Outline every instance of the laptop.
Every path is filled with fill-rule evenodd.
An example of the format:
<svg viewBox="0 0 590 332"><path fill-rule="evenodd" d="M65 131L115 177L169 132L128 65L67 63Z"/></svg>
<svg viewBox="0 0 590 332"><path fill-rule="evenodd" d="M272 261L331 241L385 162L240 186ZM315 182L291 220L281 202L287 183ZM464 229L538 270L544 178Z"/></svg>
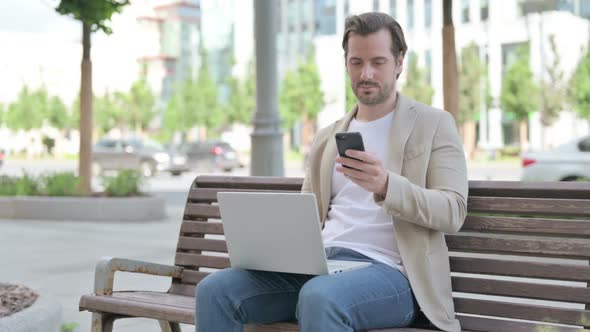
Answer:
<svg viewBox="0 0 590 332"><path fill-rule="evenodd" d="M246 269L314 275L322 275L339 273L369 266L371 262L363 262L332 260L327 260L321 234L320 222L315 195L307 193L271 193L249 192L220 192L217 194L231 266Z"/></svg>

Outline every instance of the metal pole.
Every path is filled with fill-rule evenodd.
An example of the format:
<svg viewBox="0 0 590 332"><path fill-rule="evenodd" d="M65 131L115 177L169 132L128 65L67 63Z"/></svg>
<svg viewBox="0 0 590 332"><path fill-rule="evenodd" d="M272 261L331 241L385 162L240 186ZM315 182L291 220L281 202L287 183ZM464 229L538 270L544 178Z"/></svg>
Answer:
<svg viewBox="0 0 590 332"><path fill-rule="evenodd" d="M251 152L251 165L250 176L284 176L283 155L283 135L278 108L278 96L276 36L276 28L277 2L273 0L254 0L254 21L255 43L256 73L256 110L253 122L254 130L251 136L252 147Z"/></svg>

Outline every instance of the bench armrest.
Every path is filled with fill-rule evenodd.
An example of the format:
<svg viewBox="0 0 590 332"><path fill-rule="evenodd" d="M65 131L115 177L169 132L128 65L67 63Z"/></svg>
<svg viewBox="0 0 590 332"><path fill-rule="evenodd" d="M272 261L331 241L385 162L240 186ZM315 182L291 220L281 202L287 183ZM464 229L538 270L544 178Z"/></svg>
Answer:
<svg viewBox="0 0 590 332"><path fill-rule="evenodd" d="M114 274L117 271L139 273L160 276L164 276L176 278L181 278L183 273L183 269L182 267L159 264L119 258L107 257L102 257L96 265L95 271L94 292L97 295L111 295L113 290Z"/></svg>

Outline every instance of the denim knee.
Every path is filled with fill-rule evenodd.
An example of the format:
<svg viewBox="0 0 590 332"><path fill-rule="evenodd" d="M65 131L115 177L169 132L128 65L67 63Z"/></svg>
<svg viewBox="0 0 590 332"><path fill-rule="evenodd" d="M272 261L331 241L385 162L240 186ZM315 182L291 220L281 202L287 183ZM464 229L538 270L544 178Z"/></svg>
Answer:
<svg viewBox="0 0 590 332"><path fill-rule="evenodd" d="M345 311L341 307L335 298L334 295L327 291L323 284L312 280L304 285L300 291L296 311L296 316L298 320L305 319L317 319L323 315L332 316L336 315L341 317L346 321L345 317L346 315ZM312 315L315 317L308 317Z"/></svg>

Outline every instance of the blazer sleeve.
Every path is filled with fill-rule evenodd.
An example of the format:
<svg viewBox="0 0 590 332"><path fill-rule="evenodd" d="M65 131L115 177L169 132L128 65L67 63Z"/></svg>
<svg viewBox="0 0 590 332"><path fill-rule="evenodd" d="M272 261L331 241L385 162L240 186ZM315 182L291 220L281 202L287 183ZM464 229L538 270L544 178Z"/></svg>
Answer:
<svg viewBox="0 0 590 332"><path fill-rule="evenodd" d="M433 140L431 153L426 176L426 189L410 182L407 178L389 171L388 187L385 197L375 196L376 203L384 208L386 212L396 218L431 229L447 233L457 233L462 226L467 213L468 180L465 157L453 117L449 112L441 112L438 125Z"/></svg>

